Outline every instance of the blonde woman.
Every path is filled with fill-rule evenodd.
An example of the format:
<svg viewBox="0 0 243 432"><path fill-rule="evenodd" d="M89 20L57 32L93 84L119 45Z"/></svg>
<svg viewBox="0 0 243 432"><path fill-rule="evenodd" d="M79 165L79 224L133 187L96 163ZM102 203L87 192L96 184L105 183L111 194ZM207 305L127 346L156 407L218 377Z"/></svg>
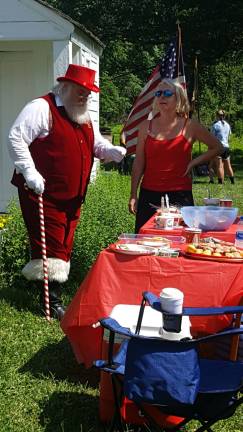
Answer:
<svg viewBox="0 0 243 432"><path fill-rule="evenodd" d="M129 201L129 211L136 215L136 224L135 231L138 232L141 227L153 214L155 210L151 205L159 206L161 202L161 197L167 194L171 204L180 206L193 205L191 170L195 166L206 162L222 152L222 144L209 131L198 122L189 118L189 105L187 95L183 87L169 79L163 79L156 89L154 96L152 111L148 119L142 123L139 129L136 156L133 166L131 181L131 193ZM204 143L208 146L207 151L194 159L192 159L192 145L197 140ZM141 181L141 186L138 200L138 189Z"/></svg>

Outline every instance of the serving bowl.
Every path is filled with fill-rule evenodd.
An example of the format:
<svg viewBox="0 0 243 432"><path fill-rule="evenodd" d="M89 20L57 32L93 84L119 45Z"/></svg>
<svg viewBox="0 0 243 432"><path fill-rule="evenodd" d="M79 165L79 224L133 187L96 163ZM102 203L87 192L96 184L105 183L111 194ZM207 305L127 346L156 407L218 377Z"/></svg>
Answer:
<svg viewBox="0 0 243 432"><path fill-rule="evenodd" d="M198 228L204 231L223 231L229 228L235 220L237 216L238 212L238 208L232 207L206 206L187 206L181 208L181 212L183 219L187 226L194 228Z"/></svg>

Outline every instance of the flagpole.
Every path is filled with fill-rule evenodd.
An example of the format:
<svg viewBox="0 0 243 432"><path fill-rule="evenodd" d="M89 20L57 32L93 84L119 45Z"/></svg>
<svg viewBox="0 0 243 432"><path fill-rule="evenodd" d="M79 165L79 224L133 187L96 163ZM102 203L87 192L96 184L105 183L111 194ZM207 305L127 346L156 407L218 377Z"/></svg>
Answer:
<svg viewBox="0 0 243 432"><path fill-rule="evenodd" d="M194 77L193 90L191 100L191 115L192 117L194 112L195 113L199 122L200 122L200 113L199 94L199 85L198 66L198 57L200 53L200 52L198 49L195 53L194 66ZM199 141L199 152L201 152L201 144Z"/></svg>
<svg viewBox="0 0 243 432"><path fill-rule="evenodd" d="M181 34L180 21L178 20L176 21L177 29L177 76L179 76L179 66L180 62L181 48Z"/></svg>
<svg viewBox="0 0 243 432"><path fill-rule="evenodd" d="M198 57L200 54L200 50L197 50L195 53L195 69L194 69L196 84L196 100L195 98L197 113L197 118L200 123L200 111L199 94L199 81L198 64ZM199 153L201 153L201 143L199 140Z"/></svg>
<svg viewBox="0 0 243 432"><path fill-rule="evenodd" d="M200 121L200 112L199 95L199 81L198 64L198 57L200 54L200 50L197 50L195 54L195 58L196 72L196 83L197 93L196 97L197 107L197 116L199 123Z"/></svg>

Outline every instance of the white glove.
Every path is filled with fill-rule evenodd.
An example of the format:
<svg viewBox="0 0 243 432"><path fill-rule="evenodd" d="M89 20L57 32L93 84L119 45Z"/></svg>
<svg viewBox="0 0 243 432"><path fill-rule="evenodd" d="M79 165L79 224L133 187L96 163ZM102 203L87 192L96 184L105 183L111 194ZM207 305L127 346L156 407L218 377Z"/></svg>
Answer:
<svg viewBox="0 0 243 432"><path fill-rule="evenodd" d="M113 161L118 163L121 162L121 161L126 154L127 150L123 147L119 146L112 146L108 149L107 149L105 161L107 161L107 158L109 161Z"/></svg>
<svg viewBox="0 0 243 432"><path fill-rule="evenodd" d="M29 189L31 189L37 194L42 194L44 191L44 184L45 180L44 179L38 171L34 168L26 168L22 173L25 179L27 185Z"/></svg>

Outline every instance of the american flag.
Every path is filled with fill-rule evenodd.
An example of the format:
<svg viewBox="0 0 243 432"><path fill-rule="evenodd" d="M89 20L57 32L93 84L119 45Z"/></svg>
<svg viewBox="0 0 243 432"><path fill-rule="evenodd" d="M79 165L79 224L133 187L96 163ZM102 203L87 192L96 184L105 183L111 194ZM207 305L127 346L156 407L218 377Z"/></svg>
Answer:
<svg viewBox="0 0 243 432"><path fill-rule="evenodd" d="M131 111L123 128L123 132L126 138L126 142L127 154L131 154L136 152L136 148L139 124L146 119L151 111L152 101L153 103L155 89L159 83L164 78L170 78L178 82L184 86L186 85L185 79L183 58L180 32L178 37L171 41L164 57L160 61L153 71L148 80L148 81L135 101Z"/></svg>

